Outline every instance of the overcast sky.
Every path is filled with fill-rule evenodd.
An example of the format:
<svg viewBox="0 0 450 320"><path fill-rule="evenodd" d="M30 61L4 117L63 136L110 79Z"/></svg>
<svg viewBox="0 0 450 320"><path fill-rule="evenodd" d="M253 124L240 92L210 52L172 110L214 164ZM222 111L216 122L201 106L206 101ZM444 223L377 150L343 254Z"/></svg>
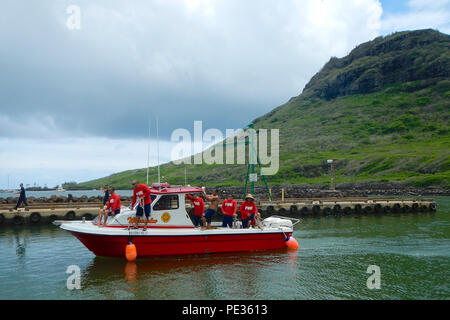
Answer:
<svg viewBox="0 0 450 320"><path fill-rule="evenodd" d="M161 162L169 161L173 143L169 142L171 132L179 127L193 131L193 120L202 120L204 128L233 129L245 127L253 120L301 93L306 83L333 56L344 57L358 44L395 31L434 28L446 33L450 31L450 0L244 0L145 0L141 1L87 0L2 0L0 17L0 188L12 187L20 183L52 186L74 180L80 182L128 169L145 167L147 162L147 143L148 119L152 120L151 136L155 138L155 118L159 118ZM66 9L72 4L80 8L80 29L70 29L66 24L71 15ZM151 164L156 165L156 142L152 140Z"/></svg>

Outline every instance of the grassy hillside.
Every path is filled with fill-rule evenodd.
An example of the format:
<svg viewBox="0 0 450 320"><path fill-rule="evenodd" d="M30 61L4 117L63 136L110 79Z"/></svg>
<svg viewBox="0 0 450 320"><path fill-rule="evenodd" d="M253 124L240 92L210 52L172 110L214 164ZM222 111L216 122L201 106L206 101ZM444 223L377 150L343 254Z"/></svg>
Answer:
<svg viewBox="0 0 450 320"><path fill-rule="evenodd" d="M305 88L302 94L254 121L255 128L280 128L280 169L277 175L268 178L270 184L279 184L287 182L295 184L328 184L330 179L326 159L336 159L336 183L363 181L402 181L406 184L416 186L438 185L450 188L450 133L449 128L450 106L450 37L430 29L412 32L403 32L362 44L342 59L332 58ZM246 171L246 165L187 165L187 179L189 184L226 185L242 185ZM121 188L130 188L130 181L135 178L145 181L146 169L118 173L109 177L71 186L85 188L95 188L106 182ZM167 164L160 168L167 181L174 184L184 184L184 167ZM156 180L156 167L150 170L152 181Z"/></svg>

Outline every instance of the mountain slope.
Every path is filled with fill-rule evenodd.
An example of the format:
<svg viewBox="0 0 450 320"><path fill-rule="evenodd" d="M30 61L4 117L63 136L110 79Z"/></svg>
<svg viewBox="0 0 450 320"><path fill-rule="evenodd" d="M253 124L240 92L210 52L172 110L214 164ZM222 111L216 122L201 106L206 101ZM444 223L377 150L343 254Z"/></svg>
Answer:
<svg viewBox="0 0 450 320"><path fill-rule="evenodd" d="M336 159L336 183L343 183L361 181L402 181L406 184L418 186L438 185L449 186L450 176L450 134L449 127L450 105L450 37L432 29L398 33L385 37L380 37L359 46L343 59L333 58L311 80L305 87L302 94L254 121L255 128L280 128L280 170L276 176L269 177L269 183L276 184L287 182L299 184L327 184L329 180L329 169L326 159ZM201 165L187 166L188 183L197 184L235 185L243 182L247 166L239 165ZM145 169L125 172L74 186L91 188L105 182L128 188L130 179L139 178L145 182ZM166 179L172 183L184 183L184 167L166 163L161 169ZM155 180L156 168L151 168L152 180Z"/></svg>

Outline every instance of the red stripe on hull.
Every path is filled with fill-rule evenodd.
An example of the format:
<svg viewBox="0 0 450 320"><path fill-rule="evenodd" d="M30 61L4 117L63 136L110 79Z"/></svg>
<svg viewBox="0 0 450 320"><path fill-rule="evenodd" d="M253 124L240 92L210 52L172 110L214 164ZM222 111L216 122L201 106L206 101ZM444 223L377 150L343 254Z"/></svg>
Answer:
<svg viewBox="0 0 450 320"><path fill-rule="evenodd" d="M261 233L259 234L219 235L171 236L133 236L132 241L136 247L138 258L173 255L183 255L213 253L227 252L254 251L280 249L286 248L284 233ZM125 257L125 248L128 243L128 236L103 236L79 233L71 233L76 237L91 251L97 256L110 257ZM286 233L288 237L292 233Z"/></svg>

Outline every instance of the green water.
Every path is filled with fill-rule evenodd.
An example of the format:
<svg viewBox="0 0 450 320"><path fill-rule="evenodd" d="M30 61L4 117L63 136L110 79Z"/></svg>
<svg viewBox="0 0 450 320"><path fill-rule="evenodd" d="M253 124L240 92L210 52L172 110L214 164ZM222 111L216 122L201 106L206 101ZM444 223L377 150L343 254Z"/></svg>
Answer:
<svg viewBox="0 0 450 320"><path fill-rule="evenodd" d="M54 226L42 226L14 228L0 228L0 299L450 299L450 197L436 197L438 208L437 213L395 214L373 216L322 217L305 219L297 226L294 234L300 245L299 252L274 251L250 253L208 255L151 259L128 263L123 259L97 258L74 237ZM81 271L81 290L68 290L66 284L69 275L66 271L69 265L78 265ZM369 276L366 272L369 265L378 265L381 271L381 288L377 290L368 290L366 283Z"/></svg>

